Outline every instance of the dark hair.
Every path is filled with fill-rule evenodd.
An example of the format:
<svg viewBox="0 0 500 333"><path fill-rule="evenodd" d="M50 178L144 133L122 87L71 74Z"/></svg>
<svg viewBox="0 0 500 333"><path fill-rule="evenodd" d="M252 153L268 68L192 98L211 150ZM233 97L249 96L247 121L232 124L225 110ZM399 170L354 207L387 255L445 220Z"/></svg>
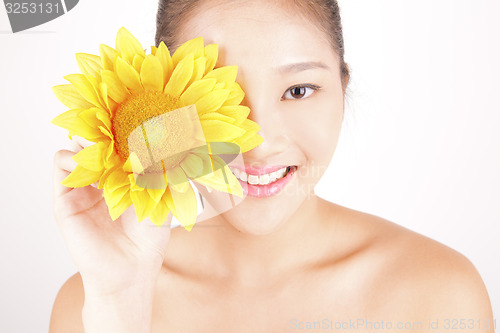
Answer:
<svg viewBox="0 0 500 333"><path fill-rule="evenodd" d="M349 82L350 73L348 65L344 62L344 45L343 32L339 8L337 0L276 0L283 5L290 6L295 6L300 14L317 23L319 28L327 34L331 45L338 55L340 62L341 75L344 92ZM159 0L158 9L156 19L156 31L155 42L157 47L162 40L169 49L173 49L177 41L175 39L176 27L180 27L182 22L193 11L200 0Z"/></svg>

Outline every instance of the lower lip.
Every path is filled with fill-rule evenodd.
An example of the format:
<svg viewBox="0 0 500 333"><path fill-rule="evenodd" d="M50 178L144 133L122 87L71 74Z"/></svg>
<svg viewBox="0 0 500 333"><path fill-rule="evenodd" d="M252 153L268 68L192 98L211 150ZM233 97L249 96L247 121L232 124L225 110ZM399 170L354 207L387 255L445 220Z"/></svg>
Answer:
<svg viewBox="0 0 500 333"><path fill-rule="evenodd" d="M298 167L294 166L290 168L290 170L286 176L274 182L267 185L253 185L238 179L243 188L247 187L247 194L248 196L260 198L265 197L269 197L274 195L278 193L289 183L296 171Z"/></svg>

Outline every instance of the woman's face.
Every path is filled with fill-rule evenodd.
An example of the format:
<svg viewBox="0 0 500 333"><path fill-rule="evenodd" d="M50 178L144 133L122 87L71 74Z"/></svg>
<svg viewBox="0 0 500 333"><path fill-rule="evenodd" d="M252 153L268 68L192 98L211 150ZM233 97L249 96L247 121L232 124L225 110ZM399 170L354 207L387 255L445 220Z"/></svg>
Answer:
<svg viewBox="0 0 500 333"><path fill-rule="evenodd" d="M243 154L245 165L257 169L250 172L259 173L266 171L258 168L278 166L297 166L285 186L275 193L277 186L249 185L253 188L239 205L220 215L241 232L258 235L271 233L284 224L313 193L313 188L327 168L335 149L343 120L344 99L338 59L325 34L311 21L294 13L292 7L285 9L264 0L231 2L221 1L201 1L193 13L177 31L177 42L181 43L202 35L206 44L219 43L219 58L216 67L238 65L237 81L246 93L245 100L241 103L251 108L250 118L261 126L260 134L265 141L256 148Z"/></svg>

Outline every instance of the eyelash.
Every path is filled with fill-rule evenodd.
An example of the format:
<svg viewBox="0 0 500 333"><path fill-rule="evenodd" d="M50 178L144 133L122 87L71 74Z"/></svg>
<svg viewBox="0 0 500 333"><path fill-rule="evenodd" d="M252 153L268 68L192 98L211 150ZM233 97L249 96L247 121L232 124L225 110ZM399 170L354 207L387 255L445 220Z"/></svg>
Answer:
<svg viewBox="0 0 500 333"><path fill-rule="evenodd" d="M321 89L321 87L311 84L299 84L301 85L296 85L291 87L287 89L281 99L282 101L285 100L299 100L307 98L315 92ZM294 98L290 96L290 98L286 98L286 95L290 93L291 96L291 92L292 90L298 88L308 88L313 90L314 91L308 94L306 90L305 97L298 98Z"/></svg>

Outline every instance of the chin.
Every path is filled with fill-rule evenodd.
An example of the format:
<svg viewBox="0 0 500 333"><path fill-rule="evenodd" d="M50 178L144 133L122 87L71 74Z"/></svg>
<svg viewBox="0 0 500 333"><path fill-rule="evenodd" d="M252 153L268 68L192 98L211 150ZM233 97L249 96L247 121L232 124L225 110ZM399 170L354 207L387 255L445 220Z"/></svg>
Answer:
<svg viewBox="0 0 500 333"><path fill-rule="evenodd" d="M297 197L287 200L290 204L284 205L282 200L277 197L260 198L250 197L246 197L242 203L232 209L221 214L226 221L230 225L238 231L245 234L258 236L271 234L280 230L290 219L295 213L295 209L301 205L293 203L293 201L299 201Z"/></svg>
<svg viewBox="0 0 500 333"><path fill-rule="evenodd" d="M284 217L276 216L278 214L273 214L270 216L261 212L243 212L237 207L227 212L222 214L227 223L240 233L257 236L267 235L278 231L286 222L288 218Z"/></svg>
<svg viewBox="0 0 500 333"><path fill-rule="evenodd" d="M238 232L242 234L260 236L272 234L283 230L287 223L292 220L298 209L301 209L302 205L311 194L304 191L312 186L303 186L303 181L297 172L286 187L274 195L262 197L248 195L234 207L228 210L219 208L220 216L228 226L233 228ZM225 195L224 194L208 193L206 199L215 207L225 207L221 204Z"/></svg>

